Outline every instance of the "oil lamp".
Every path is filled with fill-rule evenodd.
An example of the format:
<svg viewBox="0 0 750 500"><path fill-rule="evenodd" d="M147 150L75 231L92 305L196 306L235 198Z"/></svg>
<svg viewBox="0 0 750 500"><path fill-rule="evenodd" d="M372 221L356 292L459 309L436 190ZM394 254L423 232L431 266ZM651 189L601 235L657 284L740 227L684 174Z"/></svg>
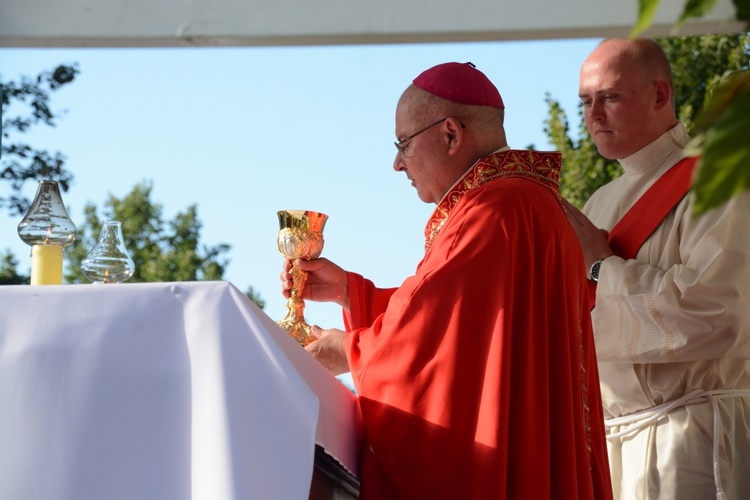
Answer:
<svg viewBox="0 0 750 500"><path fill-rule="evenodd" d="M130 256L124 243L121 222L110 220L104 222L97 242L81 263L81 271L84 276L94 283L121 283L131 278L135 270L134 262Z"/></svg>
<svg viewBox="0 0 750 500"><path fill-rule="evenodd" d="M25 243L31 246L31 285L39 285L62 284L63 259L64 247L71 245L76 240L76 227L69 217L62 201L58 183L50 180L39 180L37 192L29 210L18 226L18 234Z"/></svg>

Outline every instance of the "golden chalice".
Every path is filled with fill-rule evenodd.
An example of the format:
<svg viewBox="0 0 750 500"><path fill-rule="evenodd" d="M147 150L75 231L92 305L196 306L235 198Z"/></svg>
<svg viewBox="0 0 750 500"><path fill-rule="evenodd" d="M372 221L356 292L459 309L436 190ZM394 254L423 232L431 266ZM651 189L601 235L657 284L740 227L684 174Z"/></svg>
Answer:
<svg viewBox="0 0 750 500"><path fill-rule="evenodd" d="M284 210L278 212L280 229L277 239L278 249L282 256L292 261L301 258L307 260L319 257L324 246L323 231L328 216L317 212L298 210ZM303 292L307 278L307 273L293 264L290 273L293 283L289 298L286 304L287 313L284 319L278 323L281 327L303 347L316 339L310 332L310 326L305 322Z"/></svg>

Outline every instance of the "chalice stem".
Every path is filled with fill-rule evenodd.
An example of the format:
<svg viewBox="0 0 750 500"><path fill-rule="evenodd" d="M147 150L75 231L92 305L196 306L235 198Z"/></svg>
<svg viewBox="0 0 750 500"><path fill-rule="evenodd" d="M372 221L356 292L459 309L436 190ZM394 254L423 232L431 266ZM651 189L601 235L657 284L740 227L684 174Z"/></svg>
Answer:
<svg viewBox="0 0 750 500"><path fill-rule="evenodd" d="M289 298L286 303L287 311L286 317L278 324L299 343L305 345L315 340L314 336L310 333L310 326L305 322L304 313L305 304L302 298L304 289L307 279L307 273L301 270L294 264L290 271L293 284Z"/></svg>
<svg viewBox="0 0 750 500"><path fill-rule="evenodd" d="M290 270L290 276L292 277L293 285L290 295L293 297L298 297L301 299L303 296L303 291L307 280L308 274L304 271L300 269L295 263Z"/></svg>

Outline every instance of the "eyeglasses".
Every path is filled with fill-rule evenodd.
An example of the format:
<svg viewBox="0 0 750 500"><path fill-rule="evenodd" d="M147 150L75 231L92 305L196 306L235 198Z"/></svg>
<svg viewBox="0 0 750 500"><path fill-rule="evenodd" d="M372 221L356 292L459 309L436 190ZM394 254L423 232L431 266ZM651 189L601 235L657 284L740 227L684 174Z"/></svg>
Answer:
<svg viewBox="0 0 750 500"><path fill-rule="evenodd" d="M399 153L401 153L405 158L406 156L407 143L420 134L439 124L448 119L448 117L444 117L413 134L397 142L393 142Z"/></svg>

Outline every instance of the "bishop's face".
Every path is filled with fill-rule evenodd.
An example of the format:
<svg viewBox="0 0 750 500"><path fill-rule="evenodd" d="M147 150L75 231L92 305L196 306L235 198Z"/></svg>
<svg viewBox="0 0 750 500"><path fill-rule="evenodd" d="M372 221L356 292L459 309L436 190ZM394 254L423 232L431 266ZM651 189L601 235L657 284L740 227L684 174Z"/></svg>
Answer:
<svg viewBox="0 0 750 500"><path fill-rule="evenodd" d="M438 203L455 181L455 177L445 165L448 146L448 138L445 128L445 120L440 117L435 117L431 120L416 120L407 105L399 105L396 114L396 136L399 142L398 146L399 150L394 160L394 170L404 172L417 192L420 199L427 203Z"/></svg>

